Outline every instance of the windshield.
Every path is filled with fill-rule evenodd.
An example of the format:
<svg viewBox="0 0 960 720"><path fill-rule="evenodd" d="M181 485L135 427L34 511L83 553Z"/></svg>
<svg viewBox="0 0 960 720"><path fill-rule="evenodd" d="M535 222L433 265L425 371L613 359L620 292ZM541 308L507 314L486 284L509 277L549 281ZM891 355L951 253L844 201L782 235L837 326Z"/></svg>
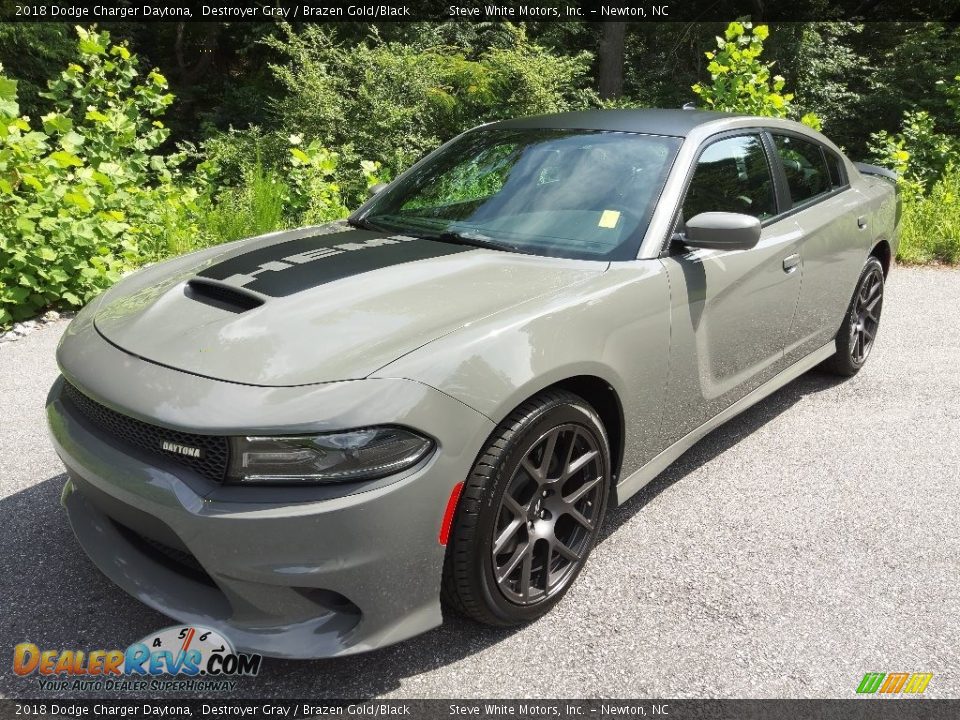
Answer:
<svg viewBox="0 0 960 720"><path fill-rule="evenodd" d="M479 129L459 137L374 200L360 218L369 225L409 234L533 254L572 258L617 260L634 259L681 139L619 132L540 129Z"/></svg>

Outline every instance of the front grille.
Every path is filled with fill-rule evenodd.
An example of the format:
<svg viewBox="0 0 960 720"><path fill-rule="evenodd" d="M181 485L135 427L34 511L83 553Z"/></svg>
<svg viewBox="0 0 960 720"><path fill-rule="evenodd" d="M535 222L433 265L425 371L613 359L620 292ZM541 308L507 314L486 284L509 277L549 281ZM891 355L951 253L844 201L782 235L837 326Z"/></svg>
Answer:
<svg viewBox="0 0 960 720"><path fill-rule="evenodd" d="M226 437L185 433L149 424L114 411L93 400L69 382L64 382L64 396L86 420L106 435L120 442L169 459L191 468L206 477L217 482L223 481L227 471L229 456L229 444ZM198 450L199 458L164 449L165 442L185 448Z"/></svg>

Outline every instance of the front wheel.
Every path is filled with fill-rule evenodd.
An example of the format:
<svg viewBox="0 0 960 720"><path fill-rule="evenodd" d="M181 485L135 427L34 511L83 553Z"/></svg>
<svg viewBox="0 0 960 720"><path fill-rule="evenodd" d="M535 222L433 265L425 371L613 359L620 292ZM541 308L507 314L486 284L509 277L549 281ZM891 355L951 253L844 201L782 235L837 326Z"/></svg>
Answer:
<svg viewBox="0 0 960 720"><path fill-rule="evenodd" d="M836 337L836 354L825 363L825 367L839 375L852 376L863 367L873 347L878 330L883 301L884 285L883 267L876 257L870 256L867 261L858 281L855 291L846 315Z"/></svg>
<svg viewBox="0 0 960 720"><path fill-rule="evenodd" d="M491 625L516 625L541 617L560 600L577 577L593 547L606 510L611 474L610 451L606 432L595 410L579 396L563 391L547 391L523 404L498 426L482 452L464 486L450 539L444 571L443 594L446 603L466 616Z"/></svg>

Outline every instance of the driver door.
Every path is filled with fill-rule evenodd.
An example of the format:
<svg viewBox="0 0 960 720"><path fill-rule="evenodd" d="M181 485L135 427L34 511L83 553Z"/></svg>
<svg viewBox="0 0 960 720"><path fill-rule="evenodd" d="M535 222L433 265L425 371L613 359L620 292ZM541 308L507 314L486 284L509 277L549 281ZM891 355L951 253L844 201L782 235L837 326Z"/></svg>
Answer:
<svg viewBox="0 0 960 720"><path fill-rule="evenodd" d="M763 222L761 238L754 248L743 250L695 249L682 244L682 233L674 238L669 255L662 259L670 282L672 335L667 400L669 414L665 416L663 444L670 445L783 370L784 347L798 303L802 269L799 262L800 229L790 217L777 219L780 212L767 142L760 132L749 132L715 138L703 150L697 160L681 210L677 228L682 231L684 221L707 210L751 214Z"/></svg>

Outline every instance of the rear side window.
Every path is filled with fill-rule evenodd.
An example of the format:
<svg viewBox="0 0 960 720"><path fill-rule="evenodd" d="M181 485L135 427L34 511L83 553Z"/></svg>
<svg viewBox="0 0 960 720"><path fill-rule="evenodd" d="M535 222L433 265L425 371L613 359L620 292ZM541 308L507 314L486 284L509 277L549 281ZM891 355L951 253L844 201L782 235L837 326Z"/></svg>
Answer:
<svg viewBox="0 0 960 720"><path fill-rule="evenodd" d="M772 178L763 144L759 135L743 135L718 140L706 148L697 162L682 212L684 222L700 213L717 211L748 214L763 219L776 214L776 204Z"/></svg>
<svg viewBox="0 0 960 720"><path fill-rule="evenodd" d="M842 163L839 157L829 151L824 150L824 154L827 160L830 177L833 188L839 188L846 185L842 168Z"/></svg>
<svg viewBox="0 0 960 720"><path fill-rule="evenodd" d="M773 135L774 143L783 165L793 205L800 204L830 191L832 184L830 171L820 145L791 136Z"/></svg>

